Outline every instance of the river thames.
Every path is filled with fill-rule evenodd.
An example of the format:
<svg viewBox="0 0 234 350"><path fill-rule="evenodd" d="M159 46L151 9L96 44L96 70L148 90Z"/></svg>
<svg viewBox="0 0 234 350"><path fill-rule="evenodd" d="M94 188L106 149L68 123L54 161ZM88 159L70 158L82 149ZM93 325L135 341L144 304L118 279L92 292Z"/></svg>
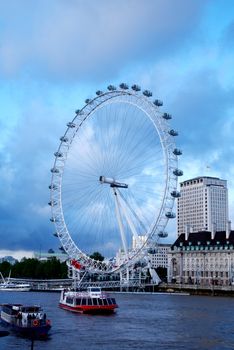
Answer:
<svg viewBox="0 0 234 350"><path fill-rule="evenodd" d="M104 316L85 315L75 314L58 308L59 293L15 292L0 292L0 303L13 303L40 304L53 324L49 339L45 341L35 341L34 350L44 349L57 350L75 350L79 349L98 350L128 350L132 349L153 350L185 349L190 350L217 350L234 349L234 298L198 296L154 294L115 294L119 307L114 315ZM31 348L31 341L12 335L0 339L0 349L18 349L23 350Z"/></svg>

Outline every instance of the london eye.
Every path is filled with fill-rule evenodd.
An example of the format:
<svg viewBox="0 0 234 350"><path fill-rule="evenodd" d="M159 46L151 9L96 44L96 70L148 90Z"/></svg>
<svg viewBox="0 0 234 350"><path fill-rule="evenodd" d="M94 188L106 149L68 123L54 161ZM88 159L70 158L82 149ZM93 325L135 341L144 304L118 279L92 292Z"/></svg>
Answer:
<svg viewBox="0 0 234 350"><path fill-rule="evenodd" d="M145 250L155 247L160 237L166 237L165 228L168 221L174 218L173 205L175 199L180 195L177 189L177 178L183 174L177 164L177 159L181 152L175 145L175 137L179 134L168 125L172 115L161 111L162 102L154 98L149 90L142 90L137 84L130 87L123 82L118 88L110 84L105 91L97 91L95 97L86 99L83 107L76 111L74 117L67 124L66 129L60 140L51 171L50 198L49 204L52 211L51 220L54 224L56 229L56 235L59 239L64 250L70 258L91 271L111 273L122 269L135 263ZM98 251L106 258L102 261L93 260L90 256L94 251Z"/></svg>

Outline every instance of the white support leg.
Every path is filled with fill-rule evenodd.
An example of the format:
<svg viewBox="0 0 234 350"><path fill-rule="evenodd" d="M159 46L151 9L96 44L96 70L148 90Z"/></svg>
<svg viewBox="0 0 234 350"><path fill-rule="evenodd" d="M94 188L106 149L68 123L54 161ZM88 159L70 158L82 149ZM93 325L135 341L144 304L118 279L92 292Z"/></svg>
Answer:
<svg viewBox="0 0 234 350"><path fill-rule="evenodd" d="M113 187L113 189L115 201L116 214L119 227L120 230L121 238L124 250L127 261L128 259L128 254L127 243L124 231L123 224L121 219L120 210L120 206L118 198L117 193Z"/></svg>
<svg viewBox="0 0 234 350"><path fill-rule="evenodd" d="M120 203L120 200L119 203L122 209L122 211L129 226L131 231L137 242L137 243L141 243L139 241L139 237L136 230L134 225L127 211L125 206L124 205Z"/></svg>

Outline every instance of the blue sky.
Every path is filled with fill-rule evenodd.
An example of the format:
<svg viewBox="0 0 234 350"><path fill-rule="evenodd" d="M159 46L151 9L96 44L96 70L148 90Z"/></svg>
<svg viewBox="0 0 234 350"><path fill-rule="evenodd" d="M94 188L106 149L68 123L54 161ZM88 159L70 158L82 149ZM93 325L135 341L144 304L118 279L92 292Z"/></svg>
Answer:
<svg viewBox="0 0 234 350"><path fill-rule="evenodd" d="M1 195L0 200L0 255L13 250L16 257L40 250L45 251L52 247L56 250L59 242L52 236L54 229L49 221L50 209L47 205L49 197L50 169L54 161L53 152L58 148L59 138L64 132L66 124L74 115L74 110L83 106L85 98L94 96L96 90L103 89L111 83L117 84L123 81L130 84L137 83L164 101L163 109L173 115L172 126L179 131L178 144L184 151L179 164L184 172L183 180L199 175L217 176L227 180L229 189L229 217L234 223L234 148L233 143L234 109L234 5L233 1L166 0L90 1L43 0L38 2L9 0L0 4L0 99L1 103L0 124L0 168ZM176 234L172 224L169 232L172 242Z"/></svg>

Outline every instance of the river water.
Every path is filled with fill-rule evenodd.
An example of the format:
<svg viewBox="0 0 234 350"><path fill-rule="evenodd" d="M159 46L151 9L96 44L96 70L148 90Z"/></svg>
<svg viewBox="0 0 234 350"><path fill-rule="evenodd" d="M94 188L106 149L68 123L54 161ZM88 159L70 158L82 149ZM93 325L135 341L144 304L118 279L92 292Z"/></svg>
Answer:
<svg viewBox="0 0 234 350"><path fill-rule="evenodd" d="M137 350L169 350L173 349L200 350L217 350L234 349L234 298L218 297L154 294L115 294L119 307L115 314L107 316L95 315L85 315L75 314L58 308L59 293L17 292L0 292L0 303L13 303L40 304L52 322L52 327L49 340L43 341L35 341L33 350L80 350ZM0 349L18 349L23 350L31 348L31 341L12 335L0 338Z"/></svg>

